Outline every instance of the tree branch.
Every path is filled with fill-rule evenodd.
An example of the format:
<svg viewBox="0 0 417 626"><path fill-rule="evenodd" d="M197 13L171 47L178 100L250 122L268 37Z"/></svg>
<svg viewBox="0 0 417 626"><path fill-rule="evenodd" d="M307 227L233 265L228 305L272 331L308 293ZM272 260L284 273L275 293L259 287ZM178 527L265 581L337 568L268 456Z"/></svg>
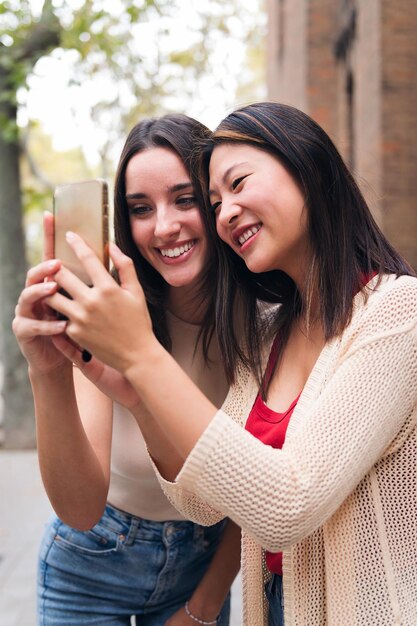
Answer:
<svg viewBox="0 0 417 626"><path fill-rule="evenodd" d="M32 174L45 188L49 190L53 190L54 186L43 173L38 166L35 160L30 151L29 144L29 125L24 133L21 138L20 147L21 152L25 155L30 170Z"/></svg>
<svg viewBox="0 0 417 626"><path fill-rule="evenodd" d="M54 14L51 0L45 0L40 20L31 28L29 36L19 45L13 47L13 55L16 61L30 61L32 66L46 53L60 44L60 36L62 27L56 15Z"/></svg>

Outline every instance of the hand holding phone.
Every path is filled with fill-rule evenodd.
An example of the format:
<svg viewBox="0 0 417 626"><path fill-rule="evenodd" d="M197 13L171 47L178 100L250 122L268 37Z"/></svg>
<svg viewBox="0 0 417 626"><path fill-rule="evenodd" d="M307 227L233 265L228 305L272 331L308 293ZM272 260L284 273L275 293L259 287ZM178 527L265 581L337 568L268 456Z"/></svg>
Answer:
<svg viewBox="0 0 417 626"><path fill-rule="evenodd" d="M66 241L65 235L68 230L79 234L96 254L108 271L109 267L108 240L108 185L104 180L96 179L79 182L60 185L56 187L54 195L54 256L58 259L72 272L86 284L91 286L91 280L80 261ZM91 359L90 353L83 349L82 358L86 362ZM58 319L67 319L64 315L58 313ZM69 297L67 293L61 288L60 292Z"/></svg>

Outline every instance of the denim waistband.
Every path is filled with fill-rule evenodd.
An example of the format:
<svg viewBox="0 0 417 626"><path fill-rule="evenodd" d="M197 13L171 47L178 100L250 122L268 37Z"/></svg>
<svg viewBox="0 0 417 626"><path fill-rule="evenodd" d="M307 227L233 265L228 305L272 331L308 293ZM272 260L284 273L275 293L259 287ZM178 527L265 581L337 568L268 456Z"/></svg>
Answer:
<svg viewBox="0 0 417 626"><path fill-rule="evenodd" d="M188 520L156 521L143 518L130 514L115 507L109 503L107 503L104 514L99 524L114 532L124 536L124 544L129 545L133 543L136 538L158 541L164 540L169 543L175 539L176 540L185 535L193 535L198 536L202 529L202 527ZM223 526L223 521L216 525L219 533Z"/></svg>

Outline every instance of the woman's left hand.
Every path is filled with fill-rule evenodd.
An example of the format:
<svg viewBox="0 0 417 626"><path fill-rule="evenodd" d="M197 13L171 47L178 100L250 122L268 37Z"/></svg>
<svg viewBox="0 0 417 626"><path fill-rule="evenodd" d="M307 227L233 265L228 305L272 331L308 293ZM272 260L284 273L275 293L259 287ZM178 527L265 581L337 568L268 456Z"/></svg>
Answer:
<svg viewBox="0 0 417 626"><path fill-rule="evenodd" d="M86 349L102 362L124 374L157 341L152 330L152 326L143 291L138 281L133 263L130 258L123 254L115 244L110 244L110 255L120 277L121 285L117 284L88 245L75 233L67 233L67 240L82 263L91 279L92 287L87 286L66 268L62 267L54 277L57 283L67 291L72 300L58 293L47 299L47 304L68 317L66 333L75 343Z"/></svg>
<svg viewBox="0 0 417 626"><path fill-rule="evenodd" d="M52 338L52 342L58 350L82 372L84 376L90 380L94 385L115 402L131 410L138 406L141 402L139 395L122 374L113 368L101 362L94 357L87 361L83 359L82 350L63 333Z"/></svg>

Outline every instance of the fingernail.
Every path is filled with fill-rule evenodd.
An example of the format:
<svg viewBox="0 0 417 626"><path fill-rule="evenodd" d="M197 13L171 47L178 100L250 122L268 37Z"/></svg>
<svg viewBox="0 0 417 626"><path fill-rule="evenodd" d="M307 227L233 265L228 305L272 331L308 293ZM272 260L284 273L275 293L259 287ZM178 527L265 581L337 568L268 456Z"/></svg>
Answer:
<svg viewBox="0 0 417 626"><path fill-rule="evenodd" d="M83 349L82 352L82 359L85 363L89 362L92 358L92 355L87 350Z"/></svg>
<svg viewBox="0 0 417 626"><path fill-rule="evenodd" d="M48 270L52 270L56 269L57 265L57 260L50 260L52 261L48 261L47 266L46 266Z"/></svg>
<svg viewBox="0 0 417 626"><path fill-rule="evenodd" d="M70 241L74 241L74 233L71 231L67 231L65 235L67 241L72 242Z"/></svg>

